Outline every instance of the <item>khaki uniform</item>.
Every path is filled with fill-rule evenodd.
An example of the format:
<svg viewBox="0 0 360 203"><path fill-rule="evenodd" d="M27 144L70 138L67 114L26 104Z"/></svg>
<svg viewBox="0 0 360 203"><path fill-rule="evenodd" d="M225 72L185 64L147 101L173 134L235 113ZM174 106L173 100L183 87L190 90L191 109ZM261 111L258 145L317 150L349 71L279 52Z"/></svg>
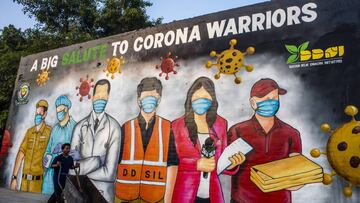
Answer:
<svg viewBox="0 0 360 203"><path fill-rule="evenodd" d="M43 155L47 145L50 135L51 131L51 127L43 123L39 131L37 131L35 126L28 129L19 150L24 153L24 162L22 179L21 184L21 191L32 192L36 192L40 193L42 184L43 174L43 168L42 163Z"/></svg>

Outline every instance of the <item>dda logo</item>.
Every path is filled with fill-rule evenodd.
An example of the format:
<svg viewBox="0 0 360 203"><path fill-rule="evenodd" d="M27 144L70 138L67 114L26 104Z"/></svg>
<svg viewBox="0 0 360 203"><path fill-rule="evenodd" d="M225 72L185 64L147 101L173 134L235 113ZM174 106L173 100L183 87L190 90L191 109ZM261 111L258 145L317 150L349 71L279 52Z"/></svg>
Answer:
<svg viewBox="0 0 360 203"><path fill-rule="evenodd" d="M17 95L16 102L14 102L18 105L26 104L28 103L28 99L30 92L30 85L27 83L23 83L19 85L17 91Z"/></svg>
<svg viewBox="0 0 360 203"><path fill-rule="evenodd" d="M316 48L314 49L308 49L309 43L309 41L303 43L298 46L292 45L285 45L286 50L291 54L288 58L286 63L290 65L291 67L289 68L294 68L298 67L293 65L298 63L299 67L303 67L319 65L325 65L338 63L342 63L342 58L344 55L344 47L343 45L337 46L332 46L325 49Z"/></svg>

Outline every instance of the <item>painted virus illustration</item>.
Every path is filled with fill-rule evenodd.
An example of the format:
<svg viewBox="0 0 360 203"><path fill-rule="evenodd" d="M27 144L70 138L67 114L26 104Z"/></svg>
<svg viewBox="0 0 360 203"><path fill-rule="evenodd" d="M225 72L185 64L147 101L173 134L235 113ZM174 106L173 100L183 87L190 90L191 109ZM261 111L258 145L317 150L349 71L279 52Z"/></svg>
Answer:
<svg viewBox="0 0 360 203"><path fill-rule="evenodd" d="M77 96L80 96L80 102L82 102L83 98L86 97L89 99L91 99L90 91L94 86L93 82L94 80L93 78L89 79L89 78L88 74L84 80L84 78L80 78L80 86L78 86L77 85L76 90L78 90Z"/></svg>
<svg viewBox="0 0 360 203"><path fill-rule="evenodd" d="M42 70L41 73L38 74L38 77L36 81L39 86L42 86L46 84L46 82L50 79L49 74L51 73L47 70Z"/></svg>
<svg viewBox="0 0 360 203"><path fill-rule="evenodd" d="M179 57L175 56L173 58L170 51L168 54L167 52L166 58L160 57L161 63L161 64L156 65L156 69L161 69L161 73L159 74L160 78L164 73L166 75L165 78L167 81L169 78L169 73L173 72L171 73L177 74L177 71L174 70L174 68L179 66L179 65L175 60Z"/></svg>
<svg viewBox="0 0 360 203"><path fill-rule="evenodd" d="M326 153L322 153L318 148L312 149L310 153L312 157L317 158L322 154L326 155L329 162L333 170L330 174L324 174L323 184L327 185L332 183L333 176L338 175L347 181L348 185L343 188L343 194L347 197L352 197L352 187L360 187L360 121L355 120L354 116L358 113L358 109L354 106L350 105L345 108L346 114L352 117L351 121L343 124L334 130L329 127L331 126L327 123L322 124L320 128L323 131L331 134L326 146Z"/></svg>
<svg viewBox="0 0 360 203"><path fill-rule="evenodd" d="M240 77L236 77L236 73L238 73L242 67L245 67L246 71L250 72L253 70L253 66L249 64L250 65L244 65L245 55L250 55L254 54L256 48L252 47L247 48L245 53L241 52L241 51L234 48L234 47L237 43L237 39L231 39L229 45L230 43L230 48L221 52L220 54L217 54L216 51L211 51L210 54L211 57L215 57L217 58L216 63L213 63L210 59L205 65L205 67L209 69L213 66L217 67L219 71L214 77L215 79L219 79L221 74L234 75L235 77L235 83L240 85L241 81Z"/></svg>
<svg viewBox="0 0 360 203"><path fill-rule="evenodd" d="M118 58L114 56L114 57L111 58L107 60L107 67L103 70L106 74L106 76L107 76L111 75L111 79L113 79L115 78L115 74L118 73L120 74L122 72L121 69L121 64L122 66L125 62L125 60L123 56L121 56Z"/></svg>

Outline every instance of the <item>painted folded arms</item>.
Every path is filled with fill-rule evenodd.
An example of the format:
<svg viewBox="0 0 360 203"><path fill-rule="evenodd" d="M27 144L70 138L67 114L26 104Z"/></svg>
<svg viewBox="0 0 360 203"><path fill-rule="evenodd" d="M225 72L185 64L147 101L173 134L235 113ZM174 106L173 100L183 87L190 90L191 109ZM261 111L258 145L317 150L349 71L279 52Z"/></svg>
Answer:
<svg viewBox="0 0 360 203"><path fill-rule="evenodd" d="M103 152L102 155L98 156L82 157L79 145L82 143L80 139L81 135L80 129L77 127L75 128L73 136L71 146L71 154L76 162L80 163L80 174L86 175L91 179L101 181L107 181L111 182L115 180L117 163L118 163L118 157L120 149L121 136L121 132L119 124L114 124L110 130L108 142L105 146L105 148L100 150L98 149L96 150Z"/></svg>

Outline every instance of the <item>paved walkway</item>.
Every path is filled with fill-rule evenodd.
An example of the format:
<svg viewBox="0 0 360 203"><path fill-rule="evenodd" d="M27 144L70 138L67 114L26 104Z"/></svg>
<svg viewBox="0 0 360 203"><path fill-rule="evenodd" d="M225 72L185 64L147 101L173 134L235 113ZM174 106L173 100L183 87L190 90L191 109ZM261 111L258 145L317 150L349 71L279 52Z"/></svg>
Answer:
<svg viewBox="0 0 360 203"><path fill-rule="evenodd" d="M46 203L49 197L41 194L35 193L29 193L25 192L15 191L5 188L0 188L0 203L42 203Z"/></svg>

